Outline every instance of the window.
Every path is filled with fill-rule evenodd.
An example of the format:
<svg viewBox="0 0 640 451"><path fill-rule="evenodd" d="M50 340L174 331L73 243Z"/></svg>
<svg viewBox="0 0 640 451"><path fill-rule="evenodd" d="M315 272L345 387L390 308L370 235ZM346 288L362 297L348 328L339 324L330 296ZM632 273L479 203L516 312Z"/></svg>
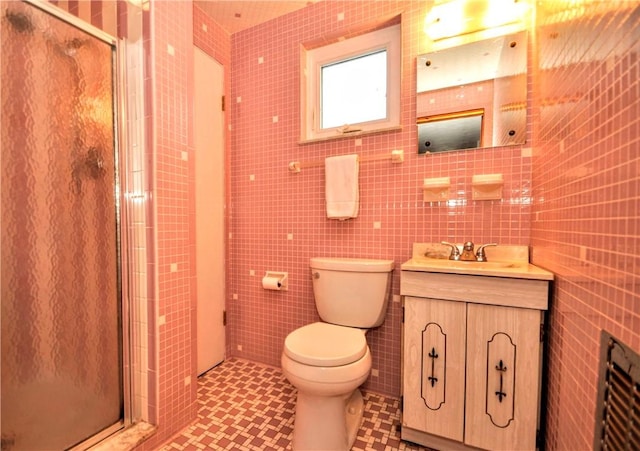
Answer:
<svg viewBox="0 0 640 451"><path fill-rule="evenodd" d="M390 27L310 50L303 49L301 81L301 142L336 138L355 133L363 133L398 128L400 124L400 24Z"/></svg>

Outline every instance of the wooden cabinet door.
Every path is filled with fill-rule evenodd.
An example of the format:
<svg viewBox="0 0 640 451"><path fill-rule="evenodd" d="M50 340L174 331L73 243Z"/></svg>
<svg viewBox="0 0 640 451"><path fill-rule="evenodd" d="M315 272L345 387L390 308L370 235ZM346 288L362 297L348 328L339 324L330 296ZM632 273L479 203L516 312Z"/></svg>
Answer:
<svg viewBox="0 0 640 451"><path fill-rule="evenodd" d="M535 450L538 407L540 367L540 337L541 312L537 310L474 304L467 304L467 378L466 382L465 443L480 448L496 450Z"/></svg>
<svg viewBox="0 0 640 451"><path fill-rule="evenodd" d="M462 442L464 427L465 358L466 310L465 303L413 297L405 297L403 403L403 425L411 428Z"/></svg>

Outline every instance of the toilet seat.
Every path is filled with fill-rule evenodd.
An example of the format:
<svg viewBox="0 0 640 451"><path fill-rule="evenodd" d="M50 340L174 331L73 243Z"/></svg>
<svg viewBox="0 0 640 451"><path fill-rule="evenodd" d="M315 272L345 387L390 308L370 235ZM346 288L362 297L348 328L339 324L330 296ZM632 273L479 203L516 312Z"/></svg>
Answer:
<svg viewBox="0 0 640 451"><path fill-rule="evenodd" d="M335 367L349 364L356 361L364 356L367 350L367 345L365 337L365 331L360 329L319 322L315 322L297 329L290 333L285 340L284 351L289 358L303 364L321 367Z"/></svg>

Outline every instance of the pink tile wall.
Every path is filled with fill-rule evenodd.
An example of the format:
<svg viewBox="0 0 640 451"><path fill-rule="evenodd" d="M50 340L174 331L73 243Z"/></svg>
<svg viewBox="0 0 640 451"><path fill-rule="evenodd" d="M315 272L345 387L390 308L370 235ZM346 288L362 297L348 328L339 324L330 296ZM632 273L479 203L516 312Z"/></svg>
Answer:
<svg viewBox="0 0 640 451"><path fill-rule="evenodd" d="M400 392L401 308L399 300L399 265L410 257L413 242L448 240L462 242L470 239L478 243L529 244L531 189L530 182L531 158L522 156L521 146L425 156L417 156L416 132L415 57L429 50L422 31L427 2L401 1L374 1L360 2L327 0L254 28L232 35L230 121L231 160L229 169L231 180L228 298L228 348L229 354L278 366L285 336L295 328L318 319L313 299L308 263L311 256L343 256L395 259L396 266L393 278L393 298L384 324L367 335L378 377L371 377L365 386L372 390L397 396ZM402 13L403 52L402 69L402 131L303 145L299 145L299 63L301 43L334 39L355 29L364 29ZM394 149L405 150L405 163L397 165L384 161L362 163L360 170L360 212L357 219L343 222L326 219L324 208L324 175L322 167L304 169L298 175L287 171L289 161L322 161L326 156L353 153L366 156L390 153ZM506 181L503 201L471 201L471 175L500 172ZM423 178L450 176L452 201L448 205L422 202ZM289 271L289 291L264 291L260 281L266 270ZM337 19L344 12L344 20Z"/></svg>
<svg viewBox="0 0 640 451"><path fill-rule="evenodd" d="M231 59L231 39L228 33L221 27L198 6L194 4L193 11L193 43L224 66L229 71ZM227 82L225 86L231 84Z"/></svg>
<svg viewBox="0 0 640 451"><path fill-rule="evenodd" d="M640 353L640 101L640 10L637 2L589 2L582 15L573 15L570 11L552 16L553 11L539 10L538 43L540 68L536 85L540 92L538 134L534 144L533 175L534 200L532 226L533 261L555 272L556 279L551 306L550 324L547 438L547 449L590 449L593 442L600 331L605 329Z"/></svg>
<svg viewBox="0 0 640 451"><path fill-rule="evenodd" d="M153 449L194 420L197 414L196 395L196 347L194 270L194 191L192 111L193 83L193 29L191 1L165 1L151 3L150 14L145 17L147 72L151 76L147 81L147 144L152 150L154 219L156 238L155 255L151 260L156 279L155 298L150 299L150 385L157 389L150 394L150 406L151 418L158 427L157 433L140 448Z"/></svg>
<svg viewBox="0 0 640 451"><path fill-rule="evenodd" d="M538 52L541 67L534 85L540 91L532 159L518 147L417 157L415 141L415 56L427 50L422 36L423 2L339 2L326 0L301 11L232 37L231 59L232 94L228 102L231 120L229 173L231 181L228 305L230 319L228 353L278 366L283 339L293 328L317 319L308 276L308 259L315 254L393 258L398 265L409 257L413 241L464 240L521 244L533 244L535 262L557 273L551 314L548 437L549 449L582 449L591 447L599 330L606 329L640 351L640 300L638 296L639 241L638 199L639 90L638 17L624 10L599 16L582 16L556 25L543 10L539 15ZM150 256L149 270L157 270L159 292L149 303L167 322L161 326L157 352L151 336L149 344L159 361L151 360L151 381L158 375L158 394L150 393L152 416L157 416L159 433L143 447L150 450L195 418L195 384L185 385L185 378L195 375L193 274L193 223L190 109L192 32L200 46L216 58L225 59L227 38L216 33L209 43L192 24L191 8L183 2L153 2L151 18L146 14L149 83L153 85L148 106L153 108L148 129L154 144L157 219L157 257ZM403 42L402 131L317 144L298 145L298 44L347 33L403 12ZM393 149L405 149L406 159L402 166L383 162L362 163L361 172L361 212L358 220L331 222L324 217L322 168L310 168L293 175L286 170L289 161L321 161L325 156L356 152L364 156L386 153ZM400 304L392 301L385 324L368 335L379 377L368 380L369 389L395 395L399 394L400 338ZM471 174L502 171L506 181L503 201L475 202L469 199ZM421 188L423 177L451 176L453 201L448 205L423 203ZM289 292L265 292L260 287L260 278L266 269L290 271L291 284ZM399 270L394 273L393 294L399 293Z"/></svg>

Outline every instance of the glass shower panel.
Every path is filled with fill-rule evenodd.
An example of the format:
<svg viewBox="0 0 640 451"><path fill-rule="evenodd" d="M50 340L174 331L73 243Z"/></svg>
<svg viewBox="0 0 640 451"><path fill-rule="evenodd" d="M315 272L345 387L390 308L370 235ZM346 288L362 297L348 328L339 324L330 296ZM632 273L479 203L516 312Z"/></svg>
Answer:
<svg viewBox="0 0 640 451"><path fill-rule="evenodd" d="M65 449L122 422L123 406L121 307L114 117L114 46L28 3L2 1L0 20L2 54L0 87L1 109L1 358L1 412L2 450Z"/></svg>

